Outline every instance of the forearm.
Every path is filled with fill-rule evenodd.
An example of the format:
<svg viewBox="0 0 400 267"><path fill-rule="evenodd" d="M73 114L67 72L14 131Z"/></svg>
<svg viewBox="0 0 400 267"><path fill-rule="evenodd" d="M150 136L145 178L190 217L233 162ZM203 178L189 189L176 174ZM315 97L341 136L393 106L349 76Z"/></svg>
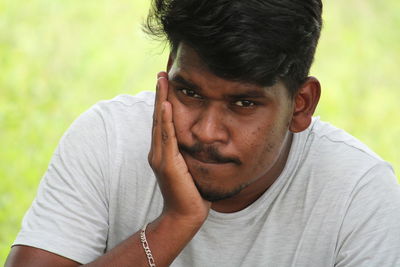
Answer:
<svg viewBox="0 0 400 267"><path fill-rule="evenodd" d="M200 228L203 222L198 220L184 219L180 219L167 215L162 215L156 220L148 225L146 231L146 238L150 248L157 267L169 266L182 250L190 241ZM136 266L134 267L141 266L145 267L149 266L148 260L141 242L140 239L140 231L138 231L120 244L93 262L84 266L92 267L99 266Z"/></svg>

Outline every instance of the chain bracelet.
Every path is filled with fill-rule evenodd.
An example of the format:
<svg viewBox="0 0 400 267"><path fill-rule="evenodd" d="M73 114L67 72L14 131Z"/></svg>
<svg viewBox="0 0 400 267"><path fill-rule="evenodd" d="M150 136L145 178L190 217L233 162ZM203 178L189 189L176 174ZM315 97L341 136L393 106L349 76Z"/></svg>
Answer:
<svg viewBox="0 0 400 267"><path fill-rule="evenodd" d="M153 257L147 241L145 231L146 233L147 223L142 229L140 233L140 240L142 244L144 250L147 257L148 261L150 267L156 267L155 261Z"/></svg>

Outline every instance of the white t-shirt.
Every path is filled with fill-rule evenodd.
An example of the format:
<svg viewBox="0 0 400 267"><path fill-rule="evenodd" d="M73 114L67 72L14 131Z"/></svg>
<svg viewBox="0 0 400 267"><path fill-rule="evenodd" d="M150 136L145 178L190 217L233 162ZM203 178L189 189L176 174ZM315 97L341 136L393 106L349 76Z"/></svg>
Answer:
<svg viewBox="0 0 400 267"><path fill-rule="evenodd" d="M303 132L295 134L287 163L279 178L258 200L245 209L238 212L226 214L211 210L207 220L200 230L171 266L264 266L279 267L366 266L371 267L400 266L400 188L391 167L359 141L343 131L314 118L311 126ZM150 146L154 94L148 92L134 96L119 96L112 100L100 102L77 119L64 135L40 184L37 196L24 218L21 230L14 243L41 248L82 263L87 263L94 260L139 230L144 224L152 221L160 215L163 203L156 179L146 159Z"/></svg>

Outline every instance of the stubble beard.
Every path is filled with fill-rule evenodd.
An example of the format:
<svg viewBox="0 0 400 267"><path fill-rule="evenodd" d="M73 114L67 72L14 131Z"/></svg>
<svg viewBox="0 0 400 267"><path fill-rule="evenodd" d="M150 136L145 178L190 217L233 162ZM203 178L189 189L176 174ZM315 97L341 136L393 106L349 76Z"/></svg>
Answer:
<svg viewBox="0 0 400 267"><path fill-rule="evenodd" d="M248 183L242 184L230 190L224 190L226 191L215 189L208 185L203 185L193 178L194 183L202 198L206 200L211 202L215 202L231 198L237 195L245 188L250 184ZM204 176L208 176L208 170L202 168L199 170ZM205 177L201 178L199 179L205 179L203 178ZM206 178L209 179L211 178Z"/></svg>

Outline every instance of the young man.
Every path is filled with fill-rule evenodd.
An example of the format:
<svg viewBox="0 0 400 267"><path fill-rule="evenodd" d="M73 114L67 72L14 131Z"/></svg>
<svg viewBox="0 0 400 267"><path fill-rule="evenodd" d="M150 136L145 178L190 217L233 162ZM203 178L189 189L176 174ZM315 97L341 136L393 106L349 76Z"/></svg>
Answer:
<svg viewBox="0 0 400 267"><path fill-rule="evenodd" d="M101 102L80 117L64 135L55 153L32 206L25 216L22 228L8 257L7 266L138 266L400 266L400 190L390 166L361 143L343 131L312 117L320 96L320 83L308 74L320 33L322 5L319 0L212 0L157 0L147 22L147 31L158 36L165 34L171 46L171 52L166 72L159 72L155 100L153 93L143 93L136 96L120 96L112 100Z"/></svg>

